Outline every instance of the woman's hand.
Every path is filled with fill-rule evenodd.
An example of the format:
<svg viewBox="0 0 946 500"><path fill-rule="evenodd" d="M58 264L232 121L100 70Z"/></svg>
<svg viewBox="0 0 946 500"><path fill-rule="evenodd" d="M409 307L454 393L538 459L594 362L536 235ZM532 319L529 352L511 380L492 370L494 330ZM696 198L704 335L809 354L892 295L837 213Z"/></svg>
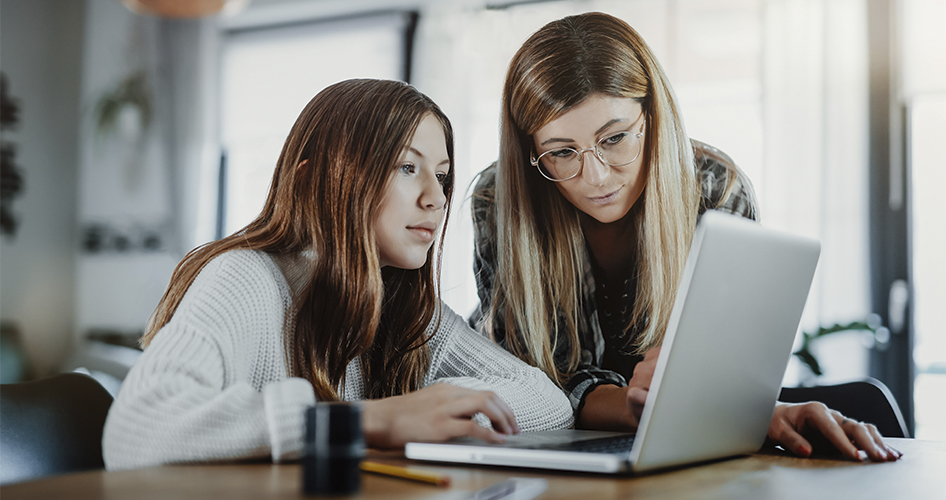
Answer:
<svg viewBox="0 0 946 500"><path fill-rule="evenodd" d="M629 410L634 419L636 428L639 423L655 370L660 350L659 346L649 350L642 361L638 362L635 366L632 377L628 383L626 391L626 403Z"/></svg>
<svg viewBox="0 0 946 500"><path fill-rule="evenodd" d="M585 429L607 430L614 431L633 431L637 429L655 369L660 347L656 347L648 351L643 360L635 365L634 371L627 387L621 387L614 385L601 385L595 388L586 396L585 403L578 418L577 427Z"/></svg>
<svg viewBox="0 0 946 500"><path fill-rule="evenodd" d="M520 432L513 413L506 403L493 392L472 390L441 383L404 395L363 402L362 423L366 442L369 447L384 448L399 447L410 441L437 442L459 437L471 437L498 444L506 440L501 434L514 434ZM489 418L495 430L488 429L472 420L473 415L481 412Z"/></svg>
<svg viewBox="0 0 946 500"><path fill-rule="evenodd" d="M777 403L768 431L768 439L784 447L794 454L804 457L812 456L813 446L802 434L809 431L819 432L846 457L852 460L862 460L859 450L863 450L870 459L876 461L891 461L899 459L902 455L899 451L885 444L880 434L874 425L860 422L844 417L840 412L833 410L818 402L795 404Z"/></svg>

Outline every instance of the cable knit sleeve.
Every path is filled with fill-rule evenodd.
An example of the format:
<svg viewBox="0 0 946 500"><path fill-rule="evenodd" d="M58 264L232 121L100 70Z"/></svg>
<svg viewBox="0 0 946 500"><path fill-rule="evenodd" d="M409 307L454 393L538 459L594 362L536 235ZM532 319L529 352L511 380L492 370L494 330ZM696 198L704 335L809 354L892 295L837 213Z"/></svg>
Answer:
<svg viewBox="0 0 946 500"><path fill-rule="evenodd" d="M533 431L572 427L574 422L573 411L565 394L540 370L525 363L486 338L473 331L464 320L445 304L441 303L442 315L439 328L431 341L431 368L424 385L443 382L471 389L493 391L511 407L521 431Z"/></svg>
<svg viewBox="0 0 946 500"><path fill-rule="evenodd" d="M171 321L160 330L128 375L109 412L103 435L103 456L109 471L172 463L236 459L271 455L274 461L297 457L302 447L305 407L315 403L313 388L305 379L287 377L282 340L291 308L291 293L274 263L264 254L247 251L228 252L208 263L186 293Z"/></svg>

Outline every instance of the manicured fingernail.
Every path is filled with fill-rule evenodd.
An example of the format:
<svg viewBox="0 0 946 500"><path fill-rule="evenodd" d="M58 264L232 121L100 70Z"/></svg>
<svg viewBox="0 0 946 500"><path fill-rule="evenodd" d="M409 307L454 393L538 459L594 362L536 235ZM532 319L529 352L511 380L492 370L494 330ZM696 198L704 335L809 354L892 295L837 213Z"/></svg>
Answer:
<svg viewBox="0 0 946 500"><path fill-rule="evenodd" d="M882 459L886 460L888 457L888 455L883 449L874 447L876 450L879 455L880 455Z"/></svg>

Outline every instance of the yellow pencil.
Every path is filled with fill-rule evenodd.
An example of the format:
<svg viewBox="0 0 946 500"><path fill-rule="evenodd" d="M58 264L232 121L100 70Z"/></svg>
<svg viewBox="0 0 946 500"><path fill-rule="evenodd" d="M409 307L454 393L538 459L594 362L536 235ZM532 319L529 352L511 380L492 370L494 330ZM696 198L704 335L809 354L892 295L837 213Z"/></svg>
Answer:
<svg viewBox="0 0 946 500"><path fill-rule="evenodd" d="M449 486L450 480L449 476L428 472L412 468L391 465L367 461L362 461L360 467L362 471L370 472L432 484L443 487Z"/></svg>

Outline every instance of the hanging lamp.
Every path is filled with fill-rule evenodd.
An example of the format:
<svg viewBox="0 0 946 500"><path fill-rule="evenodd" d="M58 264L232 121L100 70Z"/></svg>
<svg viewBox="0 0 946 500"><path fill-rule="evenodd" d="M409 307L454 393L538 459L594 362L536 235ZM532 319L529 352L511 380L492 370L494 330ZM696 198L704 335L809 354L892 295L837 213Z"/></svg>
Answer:
<svg viewBox="0 0 946 500"><path fill-rule="evenodd" d="M120 0L135 13L154 15L167 18L190 19L217 15L221 13L234 13L245 7L249 0Z"/></svg>

